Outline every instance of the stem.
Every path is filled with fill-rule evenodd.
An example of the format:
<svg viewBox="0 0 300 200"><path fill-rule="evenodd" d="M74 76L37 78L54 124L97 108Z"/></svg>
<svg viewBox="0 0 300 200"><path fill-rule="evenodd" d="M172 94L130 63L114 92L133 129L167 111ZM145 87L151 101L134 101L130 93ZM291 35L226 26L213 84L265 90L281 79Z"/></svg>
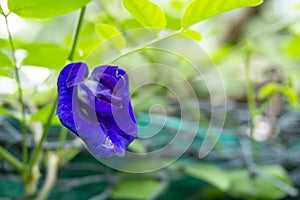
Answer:
<svg viewBox="0 0 300 200"><path fill-rule="evenodd" d="M248 163L250 172L251 173L255 174L255 173L252 169L252 168L255 164L254 163L254 151L255 153L254 144L254 137L253 135L255 126L255 122L254 122L256 114L257 114L256 108L255 93L255 88L250 76L250 62L251 52L252 50L250 44L248 43L246 51L245 64L245 76L247 84L247 100L248 108L250 115L249 125L250 125L250 149L251 163Z"/></svg>
<svg viewBox="0 0 300 200"><path fill-rule="evenodd" d="M71 49L68 59L68 60L73 61L76 47L77 44L80 31L82 25L85 12L86 7L85 6L81 9L77 25L74 36Z"/></svg>
<svg viewBox="0 0 300 200"><path fill-rule="evenodd" d="M11 154L5 149L1 146L0 147L0 157L1 157L17 170L20 173L24 172L23 171L23 165L16 157Z"/></svg>
<svg viewBox="0 0 300 200"><path fill-rule="evenodd" d="M44 184L36 199L38 200L42 200L47 199L57 179L58 165L59 159L55 152L48 152L47 167L47 173Z"/></svg>
<svg viewBox="0 0 300 200"><path fill-rule="evenodd" d="M44 129L40 140L37 146L36 145L33 151L31 159L29 163L29 166L25 174L25 181L27 181L29 177L33 167L35 163L36 163L41 152L42 146L47 135L49 128L51 124L51 122L55 112L57 103L57 98L56 98L50 113L48 117L47 122Z"/></svg>
<svg viewBox="0 0 300 200"><path fill-rule="evenodd" d="M150 41L147 43L138 47L131 49L125 52L120 54L116 57L107 63L113 63L119 59L125 56L139 51L151 45L156 44L156 43L171 37L175 36L179 34L184 30L182 28L181 30L173 32L164 36L160 38L157 38L151 41Z"/></svg>
<svg viewBox="0 0 300 200"><path fill-rule="evenodd" d="M7 15L4 15L5 18L6 28L8 35L11 51L13 62L14 71L15 71L16 80L18 88L18 100L21 105L21 116L22 134L23 138L22 139L22 148L23 164L26 165L28 157L28 150L26 145L27 139L27 134L26 119L26 115L25 104L23 100L23 95L20 78L19 75L19 68L17 67L17 63L15 55L15 49L12 37L8 24Z"/></svg>
<svg viewBox="0 0 300 200"><path fill-rule="evenodd" d="M287 183L284 182L277 178L275 178L269 175L258 169L257 168L257 173L261 179L262 179L266 182L272 185L280 190L284 191L284 192L293 197L297 197L298 193L298 192L297 188L295 188Z"/></svg>
<svg viewBox="0 0 300 200"><path fill-rule="evenodd" d="M37 146L34 148L31 159L29 163L29 166L25 174L25 180L28 180L32 171L32 169L35 163L36 163L41 152L42 146L47 135L53 117L56 109L58 97L56 97L55 101L51 110L48 117L47 122L44 129L40 140ZM85 11L85 7L84 6L81 10L78 22L72 45L71 51L69 56L69 60L72 61L73 61L74 54L75 50L79 35L81 25L82 25L84 15Z"/></svg>
<svg viewBox="0 0 300 200"><path fill-rule="evenodd" d="M254 120L255 117L257 112L256 111L255 91L255 88L250 76L250 58L251 54L250 50L247 50L245 60L245 74L247 85L247 99L248 107L250 114L250 126L251 132L250 130L251 135L251 139L253 136Z"/></svg>

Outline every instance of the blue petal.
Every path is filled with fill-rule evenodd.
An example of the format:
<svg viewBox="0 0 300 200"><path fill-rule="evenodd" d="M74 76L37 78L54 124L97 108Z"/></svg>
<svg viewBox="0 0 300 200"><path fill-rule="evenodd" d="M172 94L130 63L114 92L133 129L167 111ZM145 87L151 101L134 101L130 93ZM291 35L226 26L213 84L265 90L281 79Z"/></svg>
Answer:
<svg viewBox="0 0 300 200"><path fill-rule="evenodd" d="M125 71L115 66L101 66L92 71L92 79L97 80L87 85L84 82L88 74L88 69L86 63L74 63L66 66L61 72L58 78L58 99L57 114L62 124L80 137L90 151L95 156L112 156L114 155L123 156L127 147L137 136L137 127L130 101L130 97L128 81L128 77ZM82 96L82 98L79 97L79 91Z"/></svg>
<svg viewBox="0 0 300 200"><path fill-rule="evenodd" d="M68 71L68 75L66 81L66 85L67 87L71 87L77 84L84 82L88 75L88 68L86 64L81 62L77 62L79 63L73 63L66 66L65 69L69 70Z"/></svg>
<svg viewBox="0 0 300 200"><path fill-rule="evenodd" d="M72 63L64 67L60 74L58 78L57 86L58 88L58 100L57 111L56 113L60 120L62 124L68 128L77 135L77 132L74 121L73 117L72 108L72 103L73 85L78 84L84 81L88 74L88 69L85 63L77 62L79 63Z"/></svg>
<svg viewBox="0 0 300 200"><path fill-rule="evenodd" d="M83 84L81 84L80 87L81 94L83 95L84 99L89 106L97 112L106 114L110 114L112 112L112 108L117 109L115 110L120 109L120 106L115 106L116 104L115 105L102 99L97 98L93 92L87 86Z"/></svg>
<svg viewBox="0 0 300 200"><path fill-rule="evenodd" d="M102 65L101 66L95 67L91 73L91 78L93 78L95 80L99 80L99 75L102 74L108 74L114 77L116 77L117 72L119 68L118 66Z"/></svg>

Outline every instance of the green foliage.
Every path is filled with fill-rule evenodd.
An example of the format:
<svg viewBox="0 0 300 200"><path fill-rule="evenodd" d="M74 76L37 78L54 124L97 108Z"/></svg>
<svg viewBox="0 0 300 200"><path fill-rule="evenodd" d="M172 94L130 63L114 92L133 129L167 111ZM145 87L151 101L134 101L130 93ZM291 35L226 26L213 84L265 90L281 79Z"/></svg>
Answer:
<svg viewBox="0 0 300 200"><path fill-rule="evenodd" d="M123 4L124 6L135 19L146 27L151 27L164 28L166 25L166 18L164 13L160 7L159 7L155 4L147 0L138 0L140 1L132 0L123 0Z"/></svg>
<svg viewBox="0 0 300 200"><path fill-rule="evenodd" d="M9 114L5 108L0 107L0 114L3 115Z"/></svg>
<svg viewBox="0 0 300 200"><path fill-rule="evenodd" d="M123 179L125 180L121 180L121 181L114 191L112 195L113 198L120 199L149 199L156 189L159 184L159 180L147 179Z"/></svg>
<svg viewBox="0 0 300 200"><path fill-rule="evenodd" d="M0 15L3 15L4 13L0 4Z"/></svg>
<svg viewBox="0 0 300 200"><path fill-rule="evenodd" d="M300 47L300 37L297 37L295 38L289 42L287 47L287 51L290 56L294 58L299 58L300 56L299 45Z"/></svg>
<svg viewBox="0 0 300 200"><path fill-rule="evenodd" d="M76 10L84 6L92 0L9 0L8 2L8 6L10 10L11 11L18 15L22 17L25 17L37 19L46 19L56 17Z"/></svg>
<svg viewBox="0 0 300 200"><path fill-rule="evenodd" d="M13 64L10 58L0 51L0 76L12 77L11 76L11 70L13 66Z"/></svg>
<svg viewBox="0 0 300 200"><path fill-rule="evenodd" d="M7 40L0 38L0 48L4 48L5 46L5 48L9 47L9 43L8 40Z"/></svg>
<svg viewBox="0 0 300 200"><path fill-rule="evenodd" d="M75 56L76 60L81 60L85 59L87 55L89 55L93 49L99 45L103 40L95 30L95 28L96 24L91 22L85 22L82 26L80 33L80 37L78 42L77 49L75 53ZM72 40L71 36L69 36L68 39L71 43Z"/></svg>
<svg viewBox="0 0 300 200"><path fill-rule="evenodd" d="M22 47L26 50L27 50L28 54L24 59L22 62L22 65L30 65L35 66L46 67L50 69L60 69L65 65L68 55L68 50L53 44L36 44L35 43L28 45Z"/></svg>
<svg viewBox="0 0 300 200"><path fill-rule="evenodd" d="M230 178L225 171L213 165L209 164L188 164L184 169L185 173L188 175L202 180L223 191L227 191L230 187L231 182Z"/></svg>
<svg viewBox="0 0 300 200"><path fill-rule="evenodd" d="M204 181L210 184L216 188L233 196L239 198L243 198L249 199L253 198L268 199L279 199L285 196L287 194L280 188L278 188L273 185L265 180L265 178L261 177L262 172L267 177L272 179L279 180L288 185L291 184L289 180L288 176L286 172L282 167L277 165L260 167L261 172L257 177L251 178L247 169L241 169L223 170L211 164L189 164L191 165L186 165L184 169L185 173L191 176Z"/></svg>
<svg viewBox="0 0 300 200"><path fill-rule="evenodd" d="M53 106L52 104L49 104L40 109L36 112L30 117L30 121L32 122L36 121L44 123L44 124L47 123L48 116ZM52 124L57 125L61 124L60 123L59 120L57 116L54 116L52 120Z"/></svg>
<svg viewBox="0 0 300 200"><path fill-rule="evenodd" d="M128 147L129 149L135 152L140 153L145 153L147 152L146 148L142 142L141 140L137 139L133 141Z"/></svg>
<svg viewBox="0 0 300 200"><path fill-rule="evenodd" d="M10 58L6 55L0 51L0 76L4 76L11 77L11 70L13 66L13 64Z"/></svg>
<svg viewBox="0 0 300 200"><path fill-rule="evenodd" d="M264 99L268 98L275 94L280 94L278 93L284 94L290 103L293 107L297 107L299 104L299 99L297 94L293 89L288 86L276 83L268 83L261 87L258 93L258 97L263 100Z"/></svg>
<svg viewBox="0 0 300 200"><path fill-rule="evenodd" d="M180 22L182 21L178 18L173 17L169 15L166 15L167 23L166 29L167 27L167 29L178 30L181 28Z"/></svg>
<svg viewBox="0 0 300 200"><path fill-rule="evenodd" d="M101 24L96 25L96 29L97 33L105 39L109 39L108 41L115 47L118 49L123 49L126 45L126 41L122 34L116 28L112 26L110 26L106 24L101 23Z"/></svg>
<svg viewBox="0 0 300 200"><path fill-rule="evenodd" d="M202 37L200 33L194 30L188 29L190 30L187 30L183 31L183 33L182 34L193 40L198 41L200 41Z"/></svg>
<svg viewBox="0 0 300 200"><path fill-rule="evenodd" d="M196 0L189 4L184 13L182 20L182 24L181 24L183 28L186 28L196 23L214 16L233 9L252 6L256 6L262 3L264 1L262 0L234 0L230 1L224 0L218 0L214 1L208 0Z"/></svg>
<svg viewBox="0 0 300 200"><path fill-rule="evenodd" d="M70 198L93 199L107 195L107 199L150 199L157 195L159 199L166 199L163 192L172 193L172 199L227 199L231 196L240 199L282 199L288 190L293 188L286 172L278 160L278 165L259 168L261 173L252 179L244 165L244 161L238 155L241 148L237 135L242 121L235 112L241 108L235 106L236 100L244 100L244 77L240 75L245 53L241 48L247 38L254 42L251 73L261 73L264 66L284 67L287 73L295 75L299 64L293 58L299 58L299 37L287 30L290 24L283 24L283 28L278 26L274 37L268 37L267 33L261 34L260 28L270 22L268 13L268 20L260 20L261 14L244 21L241 27L230 27L235 24L218 18L212 23L208 21L204 23L204 28L195 26L193 30L188 28L193 24L230 10L245 7L259 5L263 0L172 0L168 2L157 0L123 0L123 8L120 0L114 1L95 0L85 14L75 50L74 61L96 62L91 67L109 63L103 62L121 55L125 55L113 63L130 71L130 84L134 91L132 101L139 127L139 138L130 144L129 151L140 154L139 159L124 158L116 161L121 170L133 172L161 169L158 173L130 174L122 175L109 167L103 165L85 150L79 140L73 140L76 136L70 133L65 141L62 133L59 138L60 122L56 116L52 118L50 133L47 137L47 144L42 144L43 152L56 151L59 161L59 168L64 166L63 170L59 171L56 185L49 199L66 199ZM26 74L20 73L21 84L26 110L26 123L29 127L34 122L40 122L45 125L51 112L56 91L55 83L57 78L57 72L67 63L73 39L72 32L76 25L75 14L45 21L27 22L21 25L26 31L15 29L11 30L17 57L17 65L25 69L24 65L46 67L52 70L51 76L33 92L30 84L25 84ZM189 121L180 119L180 109L186 109L186 105L181 105L173 91L152 85L139 87L144 80L155 83L160 79L166 86L181 83L169 71L163 72L161 67L155 68L154 62L171 67L193 86L201 107L201 117L200 126L193 142L186 151L174 164L170 158L177 149L182 149L184 141L176 141L168 153L168 149L160 156L149 157L144 155L162 148L174 138L174 134L180 129L189 134L191 130ZM214 77L210 73L215 61L230 92L235 91L237 99L230 99L229 115L236 115L225 124L231 127L230 120L234 121L235 126L223 131L217 146L208 157L200 161L195 155L203 141L213 105L206 106L205 102L211 100L205 82L208 77L212 82ZM7 0L10 11L22 17L38 19L46 19L56 17L74 11L92 1L90 0ZM16 132L21 130L19 123L21 120L19 94L2 95L0 111L1 116L0 139L16 156L20 157L19 139L7 139L10 132L3 131L6 118L11 118L16 121ZM300 87L299 76L295 76L288 85L284 75L280 76L284 83L271 83L263 85L257 94L261 100L270 99L274 95L283 94L294 107L299 105L298 91ZM23 198L23 184L10 179L10 169L4 163L5 181L0 181L0 196L16 198ZM0 76L14 77L14 64L10 56L11 48L9 40L0 38ZM264 162L271 158L268 152L272 152L272 160L277 152L275 143L258 143L252 155L259 155L259 161ZM181 35L173 35L166 40L164 33L159 36L148 27L163 29L182 30ZM46 176L47 166L36 162L36 170L41 172L38 188L49 181ZM243 32L234 41L226 43L226 32L231 33L232 29ZM185 55L195 58L195 65L200 66L203 77L194 71ZM158 113L148 115L149 108L155 104L160 104L169 116L165 119L160 109L150 110ZM194 44L200 44L207 50L210 59L194 49ZM134 74L135 67L150 64L150 69ZM285 151L286 146L280 144L280 157L290 153L290 149ZM37 130L27 128L29 142ZM176 48L181 49L188 54L173 55ZM34 34L29 39L25 37L32 25ZM95 173L89 177L80 177L89 170ZM292 57L279 57L284 49ZM258 85L255 81L269 78L264 75L253 80L253 84ZM275 187L271 182L276 180L285 187ZM13 19L9 19L9 26L17 26ZM280 38L284 38L283 47L278 46ZM242 13L232 21L239 20L247 11ZM232 162L241 168L230 169ZM165 126L155 134L163 121ZM165 181L169 187L167 191L163 190ZM55 149L58 143L63 144L59 150ZM164 48L170 49L170 52L163 52ZM36 107L40 109L36 112L31 111ZM220 168L220 157L224 168ZM266 11L264 6L258 12ZM268 49L262 45L267 42ZM22 50L26 51L24 59ZM4 12L0 8L0 16ZM193 44L189 47L188 40ZM76 173L70 172L76 168ZM182 183L173 188L178 182ZM128 17L127 10L132 17ZM137 27L138 31L131 31ZM224 39L225 43L218 43ZM70 173L70 177L63 177ZM111 161L116 158L107 158ZM259 26L255 25L257 19ZM266 39L261 39L262 34ZM229 24L219 24L225 22Z"/></svg>
<svg viewBox="0 0 300 200"><path fill-rule="evenodd" d="M239 198L243 198L243 199L247 198L252 199L250 198L267 199L280 199L287 195L281 188L277 188L269 183L259 176L252 178L249 176L249 172L245 169L239 169L237 170L229 170L228 174L231 178L231 188L229 192L232 195ZM288 176L285 170L281 166L275 165L273 166L269 166L261 167L261 171L267 176L272 178L277 179L282 181L288 185L290 185L290 180L289 182Z"/></svg>
<svg viewBox="0 0 300 200"><path fill-rule="evenodd" d="M13 65L13 64L10 58L6 55L0 51L0 67L3 68L8 67L12 67Z"/></svg>

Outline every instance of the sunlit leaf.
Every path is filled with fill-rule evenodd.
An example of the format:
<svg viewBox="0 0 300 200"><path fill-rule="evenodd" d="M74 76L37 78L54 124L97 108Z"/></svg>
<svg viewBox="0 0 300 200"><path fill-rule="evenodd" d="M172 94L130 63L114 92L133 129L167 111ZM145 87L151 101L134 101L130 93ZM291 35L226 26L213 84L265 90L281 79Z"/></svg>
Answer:
<svg viewBox="0 0 300 200"><path fill-rule="evenodd" d="M167 23L166 29L167 27L167 29L178 30L181 28L180 24L181 20L178 18L176 18L170 15L166 15Z"/></svg>
<svg viewBox="0 0 300 200"><path fill-rule="evenodd" d="M65 14L76 10L84 6L92 0L9 0L8 3L9 10L20 16L25 17L39 19L45 19L60 16Z"/></svg>
<svg viewBox="0 0 300 200"><path fill-rule="evenodd" d="M209 18L227 11L239 8L252 6L256 6L262 3L264 1L262 0L230 0L232 1L224 0L196 0L189 4L184 13L182 20L182 28L186 28L192 25L205 19Z"/></svg>
<svg viewBox="0 0 300 200"><path fill-rule="evenodd" d="M291 57L295 58L299 58L300 56L299 45L300 47L300 37L298 37L289 42L288 46L287 47L287 52Z"/></svg>
<svg viewBox="0 0 300 200"><path fill-rule="evenodd" d="M45 67L51 69L60 69L64 66L68 56L69 51L66 49L64 49L52 44L33 44L24 47L28 52L28 54L22 62L23 65L28 65Z"/></svg>
<svg viewBox="0 0 300 200"><path fill-rule="evenodd" d="M8 67L12 67L13 65L13 64L10 58L0 51L0 67L3 68Z"/></svg>
<svg viewBox="0 0 300 200"><path fill-rule="evenodd" d="M228 176L226 172L215 166L210 164L190 164L192 165L187 165L184 169L185 173L189 175L190 176L200 179L223 191L225 191L229 189L230 185L230 177Z"/></svg>
<svg viewBox="0 0 300 200"><path fill-rule="evenodd" d="M9 112L4 108L0 107L0 114L3 115L7 114Z"/></svg>
<svg viewBox="0 0 300 200"><path fill-rule="evenodd" d="M171 3L172 6L178 9L182 9L184 5L181 1L175 0L173 0Z"/></svg>
<svg viewBox="0 0 300 200"><path fill-rule="evenodd" d="M182 34L191 39L196 41L200 41L202 37L200 33L194 30L187 30L182 33Z"/></svg>
<svg viewBox="0 0 300 200"><path fill-rule="evenodd" d="M265 99L273 94L277 92L280 92L280 85L276 83L269 83L267 84L266 84L262 87L260 89L258 93L258 98L262 100Z"/></svg>
<svg viewBox="0 0 300 200"><path fill-rule="evenodd" d="M297 93L291 88L285 85L283 85L276 83L269 83L261 87L258 93L258 98L262 100L263 100L272 96L272 95L280 93L286 96L286 97L292 106L297 107L299 104L299 99Z"/></svg>
<svg viewBox="0 0 300 200"><path fill-rule="evenodd" d="M11 77L11 72L13 68L13 63L10 58L0 51L0 76Z"/></svg>
<svg viewBox="0 0 300 200"><path fill-rule="evenodd" d="M284 89L283 87L283 92L292 106L297 107L299 104L299 99L297 94L296 91L295 91L291 88L285 87Z"/></svg>
<svg viewBox="0 0 300 200"><path fill-rule="evenodd" d="M134 19L132 18L128 18L130 19L127 19L122 22L122 26L126 29L131 29L142 28L143 26L138 22Z"/></svg>
<svg viewBox="0 0 300 200"><path fill-rule="evenodd" d="M31 122L37 121L39 122L46 123L48 119L49 113L50 113L53 106L53 104L47 104L49 105L45 106L32 115L30 119ZM53 116L52 120L52 124L60 124L58 117L56 116L57 115Z"/></svg>
<svg viewBox="0 0 300 200"><path fill-rule="evenodd" d="M127 180L122 180L112 193L112 197L118 199L149 199L156 189L159 184L159 180L147 179L125 179Z"/></svg>
<svg viewBox="0 0 300 200"><path fill-rule="evenodd" d="M1 6L0 7L0 14L2 14L3 16L4 13Z"/></svg>
<svg viewBox="0 0 300 200"><path fill-rule="evenodd" d="M9 43L8 40L0 38L0 46L1 48L8 47L9 47Z"/></svg>
<svg viewBox="0 0 300 200"><path fill-rule="evenodd" d="M106 24L98 24L96 27L96 29L97 33L103 37L103 38L108 39L109 39L109 42L115 47L119 49L123 49L125 47L126 43L126 41L122 34L114 27L110 26Z"/></svg>
<svg viewBox="0 0 300 200"><path fill-rule="evenodd" d="M95 24L91 22L85 22L82 27L80 33L80 35L76 50L74 58L76 59L74 60L82 60L86 58L102 41L103 39L96 33L95 28ZM73 39L73 35L71 34L67 36L68 42L71 45Z"/></svg>
<svg viewBox="0 0 300 200"><path fill-rule="evenodd" d="M155 4L147 0L123 0L123 4L124 6L135 19L146 27L153 27L164 28L166 25L166 20L165 15L161 8Z"/></svg>

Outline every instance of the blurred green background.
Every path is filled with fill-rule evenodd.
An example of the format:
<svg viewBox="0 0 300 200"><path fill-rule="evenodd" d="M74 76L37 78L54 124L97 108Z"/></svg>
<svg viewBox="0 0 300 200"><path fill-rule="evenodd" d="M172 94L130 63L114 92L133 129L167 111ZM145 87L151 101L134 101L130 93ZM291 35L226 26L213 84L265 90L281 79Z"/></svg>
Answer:
<svg viewBox="0 0 300 200"><path fill-rule="evenodd" d="M242 1L158 0L123 0L76 0L70 1L46 0L40 1L0 0L0 111L0 145L22 162L22 141L31 157L44 131L47 135L34 166L30 172L36 188L27 193L23 176L0 156L0 199L190 199L247 199L251 200L270 199L299 199L298 191L300 187L300 114L299 105L300 83L300 0L266 0L262 3L257 0ZM129 71L133 107L140 129L139 138L129 146L129 151L144 154L160 149L171 142L180 127L185 127L185 132L189 132L190 121L194 120L193 108L189 101L194 96L188 92L183 105L177 98L185 93L169 90L178 86L183 91L190 91L186 83L191 87L197 98L196 119L200 118L196 137L181 157L166 167L146 173L128 173L108 167L90 154L74 134L64 129L55 115L48 131L47 126L56 97L56 81L60 70L70 61L86 61L91 69L102 64L115 64ZM217 143L207 156L199 158L198 154L212 116L212 108L226 109L225 123ZM158 156L154 159L127 160L123 158L110 160L119 164L127 171L159 165L172 157L174 152L170 151L164 156ZM188 59L175 53L175 48L187 54ZM190 113L190 118L181 119L183 110ZM217 84L223 80L226 95ZM206 84L206 79L216 83L215 88ZM182 144L178 140L174 148L180 151ZM27 135L25 142L22 133L25 124ZM179 75L184 78L185 84L177 80ZM191 64L196 64L202 75L194 68ZM12 37L10 42L6 21ZM141 85L146 80L154 84ZM74 35L79 37L74 46ZM174 52L163 51L155 48L167 49ZM169 35L177 40L168 40ZM167 66L176 72L167 71ZM23 97L20 102L20 89ZM84 5L85 11L84 16L82 11ZM215 73L216 68L221 76ZM83 23L79 27L78 20ZM14 47L12 55L12 42Z"/></svg>

